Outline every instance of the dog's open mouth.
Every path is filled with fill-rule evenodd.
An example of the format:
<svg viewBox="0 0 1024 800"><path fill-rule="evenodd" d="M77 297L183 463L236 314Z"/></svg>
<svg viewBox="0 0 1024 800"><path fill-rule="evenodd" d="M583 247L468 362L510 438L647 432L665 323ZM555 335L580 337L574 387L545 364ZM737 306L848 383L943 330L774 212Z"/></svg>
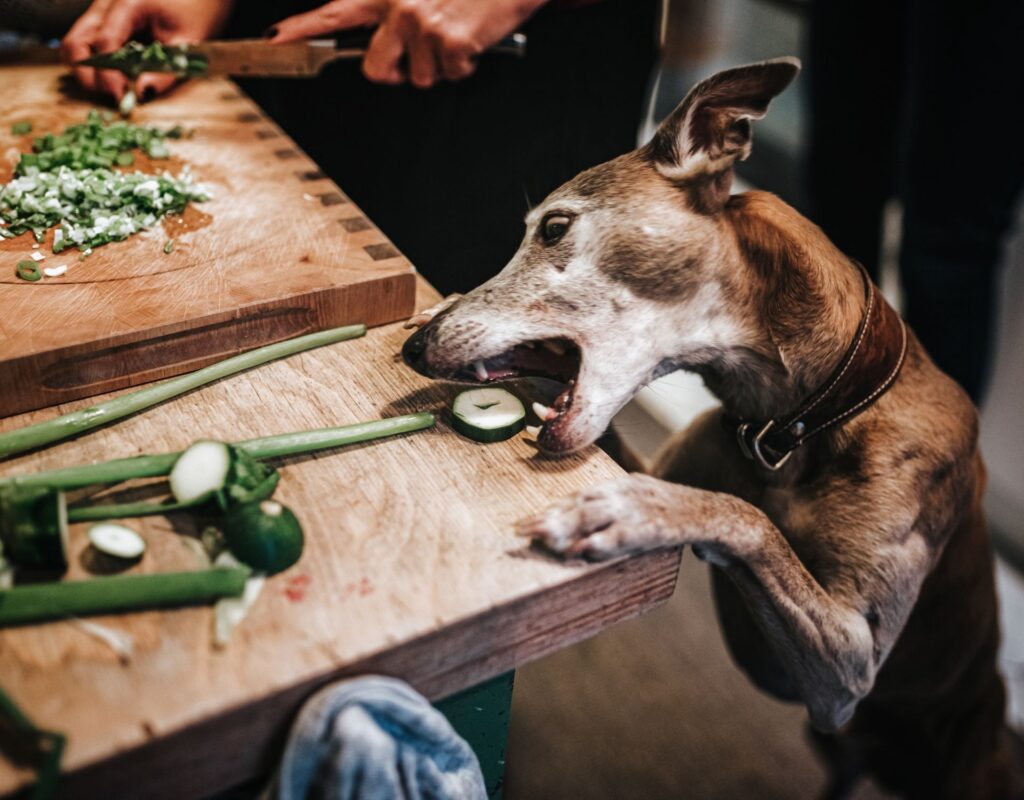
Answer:
<svg viewBox="0 0 1024 800"><path fill-rule="evenodd" d="M488 383L523 377L542 377L562 383L567 386L548 407L536 401L533 405L533 410L543 423L537 439L545 449L556 450L564 449L560 441L560 428L567 420L573 405L574 393L582 362L581 350L575 342L563 337L536 341L525 342L497 355L479 360L457 371L452 377L458 380L473 382Z"/></svg>

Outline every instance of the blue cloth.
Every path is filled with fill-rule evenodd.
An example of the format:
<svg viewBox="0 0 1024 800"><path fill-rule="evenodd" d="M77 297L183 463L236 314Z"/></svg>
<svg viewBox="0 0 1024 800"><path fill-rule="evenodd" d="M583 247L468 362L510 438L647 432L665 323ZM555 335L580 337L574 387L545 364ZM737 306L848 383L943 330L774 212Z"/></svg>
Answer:
<svg viewBox="0 0 1024 800"><path fill-rule="evenodd" d="M408 685L396 679L368 676L339 682L318 692L305 704L291 732L276 779L264 797L268 800L486 800L487 795L479 762L468 744L456 733L444 716Z"/></svg>

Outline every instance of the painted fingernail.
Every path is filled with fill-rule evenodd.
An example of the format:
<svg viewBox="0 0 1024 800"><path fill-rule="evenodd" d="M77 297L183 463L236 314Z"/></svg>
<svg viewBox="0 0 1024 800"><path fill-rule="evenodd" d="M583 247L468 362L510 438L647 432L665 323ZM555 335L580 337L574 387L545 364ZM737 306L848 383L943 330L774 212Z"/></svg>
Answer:
<svg viewBox="0 0 1024 800"><path fill-rule="evenodd" d="M271 39L276 37L279 31L277 26L271 26L263 32L262 37L266 39Z"/></svg>

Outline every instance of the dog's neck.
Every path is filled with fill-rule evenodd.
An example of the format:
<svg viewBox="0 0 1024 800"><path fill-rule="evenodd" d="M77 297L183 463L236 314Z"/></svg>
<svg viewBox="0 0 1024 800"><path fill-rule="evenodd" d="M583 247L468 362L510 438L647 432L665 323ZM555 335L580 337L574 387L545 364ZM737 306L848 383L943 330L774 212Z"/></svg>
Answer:
<svg viewBox="0 0 1024 800"><path fill-rule="evenodd" d="M711 390L722 401L725 411L741 419L766 420L781 416L795 408L831 375L852 343L864 310L863 279L851 261L835 248L821 230L776 197L758 191L732 197L725 211L729 229L735 233L733 252L740 281L732 295L740 313L753 322L746 329L747 341L705 355L695 367Z"/></svg>

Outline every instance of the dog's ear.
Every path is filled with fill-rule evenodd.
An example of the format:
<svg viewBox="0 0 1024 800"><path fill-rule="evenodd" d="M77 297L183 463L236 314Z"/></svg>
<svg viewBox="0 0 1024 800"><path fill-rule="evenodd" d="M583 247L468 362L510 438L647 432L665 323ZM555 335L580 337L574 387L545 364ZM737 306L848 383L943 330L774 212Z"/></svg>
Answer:
<svg viewBox="0 0 1024 800"><path fill-rule="evenodd" d="M693 192L701 210L712 211L719 209L729 197L732 164L749 156L751 146L751 121L765 117L770 100L782 92L800 71L800 61L795 58L787 57L756 63L719 72L698 84L660 126L645 150L659 171L669 179L686 185Z"/></svg>

